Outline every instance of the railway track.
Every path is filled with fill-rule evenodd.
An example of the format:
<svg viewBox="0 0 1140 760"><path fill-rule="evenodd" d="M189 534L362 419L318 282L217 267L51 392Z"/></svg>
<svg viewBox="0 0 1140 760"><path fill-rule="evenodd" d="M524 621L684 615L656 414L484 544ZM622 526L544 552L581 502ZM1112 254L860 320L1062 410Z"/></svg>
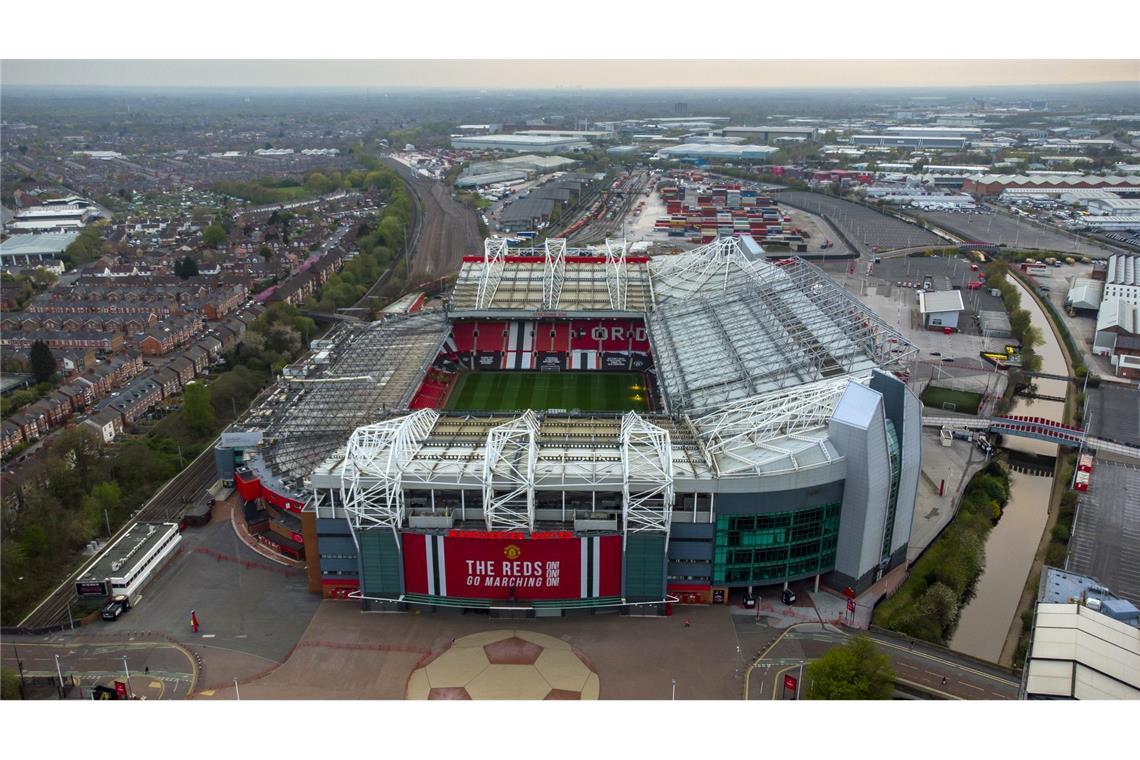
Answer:
<svg viewBox="0 0 1140 760"><path fill-rule="evenodd" d="M418 204L419 218L413 246L408 246L412 252L413 274L423 280L457 271L464 253L482 251L475 214L452 198L449 189L442 182L425 180L408 167L384 155L381 160L400 175L409 185Z"/></svg>
<svg viewBox="0 0 1140 760"><path fill-rule="evenodd" d="M216 440L209 443L202 453L183 470L159 489L110 540L115 541L138 522L169 522L179 520L187 505L199 498L216 478L216 474L213 453ZM26 616L19 623L19 628L38 629L67 624L70 617L70 608L77 600L74 584L81 571L90 563L87 559Z"/></svg>
<svg viewBox="0 0 1140 760"><path fill-rule="evenodd" d="M611 219L599 219L590 222L572 235L569 242L573 244L585 244L601 242L608 238L614 237L614 233L621 231L626 217L630 212L635 201L641 198L648 180L648 173L640 172L627 184L623 186L622 191L624 195L622 202L617 208Z"/></svg>

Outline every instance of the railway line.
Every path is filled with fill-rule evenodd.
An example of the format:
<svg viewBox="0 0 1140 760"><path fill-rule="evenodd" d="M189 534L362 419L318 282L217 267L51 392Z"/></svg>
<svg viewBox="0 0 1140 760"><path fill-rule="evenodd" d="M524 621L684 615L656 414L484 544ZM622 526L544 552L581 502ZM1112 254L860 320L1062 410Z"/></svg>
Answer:
<svg viewBox="0 0 1140 760"><path fill-rule="evenodd" d="M409 249L412 253L413 274L422 279L430 279L457 271L465 253L483 250L474 213L453 199L448 188L442 182L425 180L407 166L389 157L382 156L381 160L400 175L410 187L417 205L416 229Z"/></svg>
<svg viewBox="0 0 1140 760"><path fill-rule="evenodd" d="M143 505L128 522L116 532L109 543L115 541L138 522L167 522L179 520L187 506L201 496L216 478L213 454L216 438L181 472L161 487L150 500ZM50 594L19 622L19 627L33 630L68 624L70 617L70 608L78 599L73 585L76 579L90 561L85 561L78 567Z"/></svg>
<svg viewBox="0 0 1140 760"><path fill-rule="evenodd" d="M632 209L633 205L642 195L649 178L648 172L643 170L635 173L622 183L620 189L603 194L602 207L596 210L597 217L589 219L584 226L572 232L568 237L569 243L576 245L601 242L608 238L614 237L614 233L620 230L626 217ZM622 192L621 202L613 206L612 197L617 192Z"/></svg>

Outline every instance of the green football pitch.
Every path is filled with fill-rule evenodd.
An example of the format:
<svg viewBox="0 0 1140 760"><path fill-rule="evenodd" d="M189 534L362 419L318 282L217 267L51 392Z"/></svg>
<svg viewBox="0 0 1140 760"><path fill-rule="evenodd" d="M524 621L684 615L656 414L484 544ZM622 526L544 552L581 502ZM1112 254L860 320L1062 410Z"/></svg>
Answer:
<svg viewBox="0 0 1140 760"><path fill-rule="evenodd" d="M587 411L648 411L647 392L643 378L637 373L590 372L475 372L462 374L450 394L445 409L452 410L508 411L559 409Z"/></svg>

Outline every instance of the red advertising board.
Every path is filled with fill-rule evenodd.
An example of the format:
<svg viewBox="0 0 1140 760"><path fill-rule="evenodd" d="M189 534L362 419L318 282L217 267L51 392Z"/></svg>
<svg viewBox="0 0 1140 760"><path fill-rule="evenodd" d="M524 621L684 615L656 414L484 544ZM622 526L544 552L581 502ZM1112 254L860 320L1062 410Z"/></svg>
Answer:
<svg viewBox="0 0 1140 760"><path fill-rule="evenodd" d="M115 692L118 698L124 699L128 698L126 684L121 681L115 681L114 684Z"/></svg>
<svg viewBox="0 0 1140 760"><path fill-rule="evenodd" d="M784 680L784 688L794 692L796 690L797 682L796 677L789 675L785 675Z"/></svg>
<svg viewBox="0 0 1140 760"><path fill-rule="evenodd" d="M849 599L847 602L847 611L854 612L856 607L856 603L854 599Z"/></svg>
<svg viewBox="0 0 1140 760"><path fill-rule="evenodd" d="M585 538L531 538L521 534L508 538L478 538L406 533L402 535L405 591L409 593L466 598L532 600L571 599L621 596L621 536L600 536Z"/></svg>

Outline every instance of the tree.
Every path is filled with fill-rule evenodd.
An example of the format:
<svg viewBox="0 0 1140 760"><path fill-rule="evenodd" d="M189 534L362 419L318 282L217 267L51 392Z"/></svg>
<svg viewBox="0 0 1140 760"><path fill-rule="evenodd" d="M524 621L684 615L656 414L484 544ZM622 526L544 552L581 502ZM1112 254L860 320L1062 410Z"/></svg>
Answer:
<svg viewBox="0 0 1140 760"><path fill-rule="evenodd" d="M845 645L833 648L820 659L808 664L805 672L806 684L806 698L831 700L878 699L890 699L893 692L894 675L888 657L878 651L869 638L859 635Z"/></svg>
<svg viewBox="0 0 1140 760"><path fill-rule="evenodd" d="M226 239L226 231L221 225L214 223L204 229L202 235L203 241L206 246L210 248L216 248L222 244Z"/></svg>
<svg viewBox="0 0 1140 760"><path fill-rule="evenodd" d="M83 500L82 505L85 520L89 531L96 532L107 523L118 520L110 516L117 516L121 505L121 489L117 482L104 482L95 485Z"/></svg>
<svg viewBox="0 0 1140 760"><path fill-rule="evenodd" d="M7 700L18 700L22 699L20 684L20 678L17 672L5 667L0 672L0 699Z"/></svg>
<svg viewBox="0 0 1140 760"><path fill-rule="evenodd" d="M32 344L30 352L30 362L32 374L37 382L46 382L57 372L57 362L48 345L39 339Z"/></svg>
<svg viewBox="0 0 1140 760"><path fill-rule="evenodd" d="M183 395L182 418L187 427L196 434L204 435L212 431L214 423L214 409L211 403L211 395L205 385L199 382L191 382L185 387Z"/></svg>
<svg viewBox="0 0 1140 760"><path fill-rule="evenodd" d="M174 264L174 274L184 280L199 274L199 270L196 262L189 256L187 256Z"/></svg>

